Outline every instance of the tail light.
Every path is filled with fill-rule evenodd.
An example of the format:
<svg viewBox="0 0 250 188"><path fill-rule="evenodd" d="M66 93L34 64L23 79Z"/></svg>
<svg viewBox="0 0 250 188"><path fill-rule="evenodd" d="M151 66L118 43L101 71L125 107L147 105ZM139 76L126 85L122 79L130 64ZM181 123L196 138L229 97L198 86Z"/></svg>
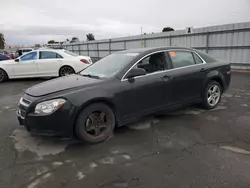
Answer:
<svg viewBox="0 0 250 188"><path fill-rule="evenodd" d="M79 60L83 63L88 64L89 64L88 60L84 59Z"/></svg>

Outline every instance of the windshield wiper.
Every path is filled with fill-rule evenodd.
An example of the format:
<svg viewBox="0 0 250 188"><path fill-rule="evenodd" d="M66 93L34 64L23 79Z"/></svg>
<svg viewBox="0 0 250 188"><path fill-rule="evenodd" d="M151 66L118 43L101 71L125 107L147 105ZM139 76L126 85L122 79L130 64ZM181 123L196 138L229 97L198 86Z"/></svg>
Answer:
<svg viewBox="0 0 250 188"><path fill-rule="evenodd" d="M100 77L95 75L87 74L81 74L79 75L92 78L99 79L100 79Z"/></svg>

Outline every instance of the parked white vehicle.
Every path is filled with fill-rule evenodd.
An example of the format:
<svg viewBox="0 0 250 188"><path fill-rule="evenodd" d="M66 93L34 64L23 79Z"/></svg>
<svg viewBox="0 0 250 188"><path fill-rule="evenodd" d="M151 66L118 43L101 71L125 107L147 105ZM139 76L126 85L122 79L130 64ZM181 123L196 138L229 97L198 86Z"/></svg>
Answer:
<svg viewBox="0 0 250 188"><path fill-rule="evenodd" d="M43 49L38 49L40 50L35 50L21 56L13 60L3 61L0 62L0 83L8 79L21 78L44 77L52 77L63 76L77 72L83 69L92 64L91 58L87 56L80 56L69 51L65 50Z"/></svg>

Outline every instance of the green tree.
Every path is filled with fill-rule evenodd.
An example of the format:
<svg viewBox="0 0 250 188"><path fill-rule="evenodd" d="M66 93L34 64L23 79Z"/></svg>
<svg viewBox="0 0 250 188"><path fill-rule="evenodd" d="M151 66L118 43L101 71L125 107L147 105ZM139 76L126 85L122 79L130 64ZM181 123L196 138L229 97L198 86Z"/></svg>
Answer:
<svg viewBox="0 0 250 188"><path fill-rule="evenodd" d="M5 47L5 39L3 33L0 33L0 49L4 49Z"/></svg>
<svg viewBox="0 0 250 188"><path fill-rule="evenodd" d="M162 32L165 32L174 31L174 29L170 27L166 27L164 28L163 28Z"/></svg>
<svg viewBox="0 0 250 188"><path fill-rule="evenodd" d="M48 44L53 44L57 42L54 40L50 40L49 39Z"/></svg>
<svg viewBox="0 0 250 188"><path fill-rule="evenodd" d="M87 39L87 41L91 41L95 40L95 38L93 34L91 33L90 33L86 35Z"/></svg>
<svg viewBox="0 0 250 188"><path fill-rule="evenodd" d="M71 41L70 42L70 43L79 42L80 41L78 37L72 37Z"/></svg>

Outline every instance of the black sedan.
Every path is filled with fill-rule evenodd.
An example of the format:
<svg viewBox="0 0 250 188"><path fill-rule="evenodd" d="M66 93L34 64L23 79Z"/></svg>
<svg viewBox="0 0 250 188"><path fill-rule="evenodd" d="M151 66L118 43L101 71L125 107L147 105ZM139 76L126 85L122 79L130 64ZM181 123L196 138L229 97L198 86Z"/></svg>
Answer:
<svg viewBox="0 0 250 188"><path fill-rule="evenodd" d="M27 130L33 134L67 136L76 137L81 140L90 143L97 143L105 140L111 135L115 127L125 125L145 116L163 111L171 110L195 103L201 103L205 109L212 109L216 107L220 100L222 93L226 91L229 85L231 76L230 63L220 62L203 52L188 48L166 47L161 48L148 48L136 49L118 52L105 57L77 74L67 76L42 83L29 88L20 100L17 114L20 124L25 126Z"/></svg>

